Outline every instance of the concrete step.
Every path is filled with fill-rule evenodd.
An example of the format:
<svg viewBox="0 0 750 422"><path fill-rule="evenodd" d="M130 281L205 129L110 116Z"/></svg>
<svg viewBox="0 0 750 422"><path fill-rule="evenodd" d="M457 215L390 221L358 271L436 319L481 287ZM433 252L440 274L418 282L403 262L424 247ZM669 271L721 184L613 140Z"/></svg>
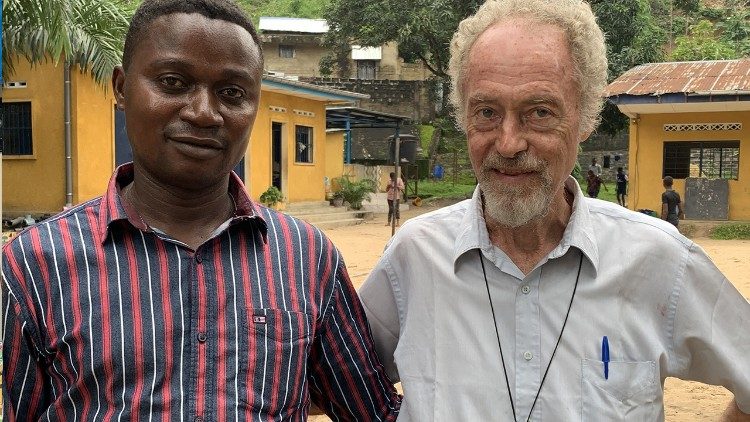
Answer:
<svg viewBox="0 0 750 422"><path fill-rule="evenodd" d="M351 210L347 211L345 210L340 212L328 211L330 212L310 213L305 213L301 214L295 213L290 215L314 224L318 222L329 221L353 219L370 219L374 218L374 214L372 212L360 210Z"/></svg>
<svg viewBox="0 0 750 422"><path fill-rule="evenodd" d="M324 229L360 224L368 219L374 219L374 212L366 210L351 210L344 207L335 207L331 206L325 201L315 201L317 202L296 203L288 204L284 212L318 227Z"/></svg>
<svg viewBox="0 0 750 422"><path fill-rule="evenodd" d="M379 192L381 193L372 194L370 201L363 202L363 209L369 211L376 213L383 213L387 214L388 212L387 193ZM399 211L406 211L410 209L409 202L402 199L399 203Z"/></svg>
<svg viewBox="0 0 750 422"><path fill-rule="evenodd" d="M311 224L321 229L329 229L341 227L357 225L362 224L365 220L361 218L354 218L350 219L346 219L326 221L315 222Z"/></svg>
<svg viewBox="0 0 750 422"><path fill-rule="evenodd" d="M307 201L305 202L299 202L287 203L285 210L288 213L306 212L312 210L332 208L328 201Z"/></svg>

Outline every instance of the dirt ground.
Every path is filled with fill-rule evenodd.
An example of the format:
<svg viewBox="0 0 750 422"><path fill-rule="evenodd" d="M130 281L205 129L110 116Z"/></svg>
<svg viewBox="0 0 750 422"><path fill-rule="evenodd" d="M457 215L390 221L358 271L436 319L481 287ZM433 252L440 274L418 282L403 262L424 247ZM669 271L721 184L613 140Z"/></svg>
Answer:
<svg viewBox="0 0 750 422"><path fill-rule="evenodd" d="M326 230L327 234L342 252L355 287L360 286L382 253L383 249L391 234L391 228L385 226L385 214L378 214L374 219L360 225ZM666 381L665 390L665 406L666 422L718 421L719 417L730 401L732 396L726 389L693 382L686 382L671 378ZM716 240L696 237L695 241L704 248L717 265L746 298L750 298L750 245L750 241L738 241ZM402 212L402 222L416 215L436 209L440 204L428 205ZM310 418L314 422L329 421L324 415Z"/></svg>

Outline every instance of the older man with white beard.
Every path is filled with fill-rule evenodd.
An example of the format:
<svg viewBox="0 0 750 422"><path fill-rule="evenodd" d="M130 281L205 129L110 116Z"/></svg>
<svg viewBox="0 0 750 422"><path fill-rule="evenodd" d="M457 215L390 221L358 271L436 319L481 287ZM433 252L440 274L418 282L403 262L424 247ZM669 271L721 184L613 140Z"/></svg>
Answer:
<svg viewBox="0 0 750 422"><path fill-rule="evenodd" d="M473 16L462 22L452 41L450 66L457 121L466 132L471 163L480 182L471 199L408 221L390 243L360 292L381 358L393 379L401 379L405 396L399 421L656 421L664 418L662 381L669 376L727 386L736 396L724 415L725 420L750 420L750 305L695 244L679 234L672 225L607 202L586 198L570 173L576 161L577 147L596 127L607 70L605 39L588 4L579 0L490 0Z"/></svg>

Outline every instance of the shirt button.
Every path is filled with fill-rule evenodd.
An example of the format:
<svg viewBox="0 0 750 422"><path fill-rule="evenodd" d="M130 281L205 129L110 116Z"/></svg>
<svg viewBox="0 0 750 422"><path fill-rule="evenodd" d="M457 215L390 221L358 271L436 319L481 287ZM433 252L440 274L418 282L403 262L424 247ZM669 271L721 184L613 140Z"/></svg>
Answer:
<svg viewBox="0 0 750 422"><path fill-rule="evenodd" d="M200 254L196 254L195 258L197 263L200 264L202 263L202 256Z"/></svg>
<svg viewBox="0 0 750 422"><path fill-rule="evenodd" d="M201 417L196 417L194 420L194 422L203 422L204 419Z"/></svg>
<svg viewBox="0 0 750 422"><path fill-rule="evenodd" d="M200 332L197 334L197 338L200 343L204 343L207 339L207 336L205 332Z"/></svg>
<svg viewBox="0 0 750 422"><path fill-rule="evenodd" d="M523 356L525 360L529 361L533 358L533 354L531 352L527 351L525 352L524 352Z"/></svg>
<svg viewBox="0 0 750 422"><path fill-rule="evenodd" d="M530 291L531 290L529 286L528 285L524 285L521 290L524 294L528 294Z"/></svg>

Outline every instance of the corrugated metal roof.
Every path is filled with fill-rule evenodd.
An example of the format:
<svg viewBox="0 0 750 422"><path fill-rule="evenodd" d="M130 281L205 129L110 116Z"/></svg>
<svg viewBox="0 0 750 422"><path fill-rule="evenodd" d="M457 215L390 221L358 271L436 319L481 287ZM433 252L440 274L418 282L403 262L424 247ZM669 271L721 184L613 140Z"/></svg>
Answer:
<svg viewBox="0 0 750 422"><path fill-rule="evenodd" d="M310 19L302 18L280 17L260 17L258 28L260 32L287 32L296 33L319 34L323 34L328 32L328 25L326 19Z"/></svg>
<svg viewBox="0 0 750 422"><path fill-rule="evenodd" d="M726 60L706 61L653 63L641 65L630 69L605 88L605 97L620 95L658 95L674 93L709 95L733 95L750 92L750 59L741 59L737 60Z"/></svg>

